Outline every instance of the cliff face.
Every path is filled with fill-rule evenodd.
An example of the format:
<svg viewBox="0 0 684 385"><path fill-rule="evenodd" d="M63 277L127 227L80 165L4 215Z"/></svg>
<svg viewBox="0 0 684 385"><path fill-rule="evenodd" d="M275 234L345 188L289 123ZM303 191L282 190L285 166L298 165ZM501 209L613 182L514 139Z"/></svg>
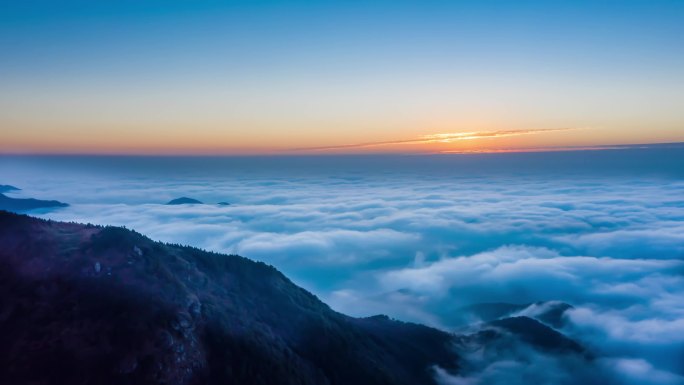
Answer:
<svg viewBox="0 0 684 385"><path fill-rule="evenodd" d="M382 316L360 319L349 317L332 310L313 295L295 285L273 267L237 256L212 253L193 248L158 243L127 229L54 222L0 211L0 347L0 383L15 384L233 384L434 384L432 368L435 364L454 371L457 360L451 335L425 326L394 321Z"/></svg>

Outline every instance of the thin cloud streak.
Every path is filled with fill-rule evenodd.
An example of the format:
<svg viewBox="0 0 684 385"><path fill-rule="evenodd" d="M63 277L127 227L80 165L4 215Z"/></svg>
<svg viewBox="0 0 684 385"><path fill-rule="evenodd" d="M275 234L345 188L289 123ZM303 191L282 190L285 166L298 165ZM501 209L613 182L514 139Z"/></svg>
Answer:
<svg viewBox="0 0 684 385"><path fill-rule="evenodd" d="M465 150L451 150L439 151L443 154L479 154L502 153L520 153L543 152L553 152L576 151L588 151L611 150L626 150L635 148L636 146L617 145L619 146L580 146L558 147L519 148L501 149L487 149ZM647 148L646 146L638 146L640 147Z"/></svg>
<svg viewBox="0 0 684 385"><path fill-rule="evenodd" d="M535 134L574 130L579 129L579 127L568 127L564 128L542 129L516 130L479 131L471 132L445 133L427 135L412 139L388 141L370 142L352 144L328 146L297 148L290 151L320 151L333 150L350 149L396 145L422 144L439 143L451 143L456 141L482 139Z"/></svg>

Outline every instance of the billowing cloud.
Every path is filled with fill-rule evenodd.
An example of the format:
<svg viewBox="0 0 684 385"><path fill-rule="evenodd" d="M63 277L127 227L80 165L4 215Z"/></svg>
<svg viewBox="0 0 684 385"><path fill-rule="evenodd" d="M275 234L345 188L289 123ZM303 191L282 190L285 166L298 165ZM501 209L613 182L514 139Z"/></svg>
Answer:
<svg viewBox="0 0 684 385"><path fill-rule="evenodd" d="M562 332L596 352L595 366L587 373L572 362L524 348L479 360L471 356L472 371L456 378L436 369L436 376L445 384L497 384L496 378L530 378L541 383L560 383L586 373L589 378L599 372L606 383L679 384L684 373L684 324L684 181L675 174L623 172L622 168L611 168L608 176L596 177L594 163L579 172L559 171L556 163L538 165L529 161L521 172L493 172L472 161L430 157L418 161L392 157L386 166L374 158L350 159L352 166L333 160L302 158L278 159L288 167L258 166L264 159L236 159L219 167L191 167L165 159L135 160L127 167L107 163L81 172L63 172L49 161L0 167L1 182L24 188L13 194L69 202L69 208L38 214L53 219L127 226L158 240L187 244L219 252L236 253L272 264L339 310L360 317L379 313L453 330L462 326L461 307L480 302L526 303L551 300L567 302L575 307L566 313ZM205 205L167 206L162 204L181 195L200 199ZM539 373L556 373L558 377L534 377ZM581 165L590 155L576 154ZM520 314L534 315L534 307ZM231 206L215 205L226 200Z"/></svg>
<svg viewBox="0 0 684 385"><path fill-rule="evenodd" d="M379 278L381 285L389 290L408 289L417 292L431 293L435 298L455 292L460 294L471 293L483 302L502 300L515 303L560 298L573 301L584 301L590 298L628 296L632 293L604 290L600 290L606 285L623 283L660 273L674 272L684 268L684 261L674 260L602 258L583 256L562 256L555 252L544 248L532 248L517 246L505 246L495 250L472 255L439 260L425 267L407 268L385 272Z"/></svg>

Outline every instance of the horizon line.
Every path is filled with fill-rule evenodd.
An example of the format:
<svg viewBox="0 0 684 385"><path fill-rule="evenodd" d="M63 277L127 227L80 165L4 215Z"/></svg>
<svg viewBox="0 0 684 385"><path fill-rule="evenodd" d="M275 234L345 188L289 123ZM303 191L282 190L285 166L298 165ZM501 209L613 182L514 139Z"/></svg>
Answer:
<svg viewBox="0 0 684 385"><path fill-rule="evenodd" d="M418 151L410 152L335 152L328 153L320 152L299 152L295 153L290 150L285 150L269 152L238 153L218 152L161 152L157 153L151 152L34 152L27 151L9 152L0 151L0 157L9 156L76 156L129 157L316 157L339 156L405 156L466 155L495 155L525 153L543 153L620 150L633 149L645 149L666 146L684 147L684 141L672 142L637 143L593 145L533 147L517 148L488 148L472 150L450 150L422 152Z"/></svg>

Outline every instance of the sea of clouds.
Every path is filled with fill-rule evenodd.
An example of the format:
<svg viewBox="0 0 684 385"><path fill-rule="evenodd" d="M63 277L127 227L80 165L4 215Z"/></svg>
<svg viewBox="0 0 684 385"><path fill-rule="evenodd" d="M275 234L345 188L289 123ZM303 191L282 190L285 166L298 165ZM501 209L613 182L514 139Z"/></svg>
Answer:
<svg viewBox="0 0 684 385"><path fill-rule="evenodd" d="M328 160L267 158L223 160L98 159L6 158L0 164L2 183L23 188L16 196L56 199L70 203L70 207L37 214L52 219L127 226L157 240L186 244L224 253L233 253L270 263L341 312L357 316L384 313L399 319L424 323L450 331L464 327L459 308L481 302L529 303L539 301L562 301L575 306L565 314L567 321L562 331L596 354L595 368L521 348L489 356L481 354L469 361L477 370L457 378L437 369L435 374L443 384L511 384L514 377L525 383L553 384L585 382L639 384L684 384L684 179L679 173L663 173L655 166L629 167L629 160L594 172L592 164L575 160L571 167L551 156L548 168L542 155L535 155L508 168L477 168L477 160L429 160L357 158ZM182 196L199 199L204 205L167 206L163 203ZM231 202L230 206L215 205L222 201Z"/></svg>

